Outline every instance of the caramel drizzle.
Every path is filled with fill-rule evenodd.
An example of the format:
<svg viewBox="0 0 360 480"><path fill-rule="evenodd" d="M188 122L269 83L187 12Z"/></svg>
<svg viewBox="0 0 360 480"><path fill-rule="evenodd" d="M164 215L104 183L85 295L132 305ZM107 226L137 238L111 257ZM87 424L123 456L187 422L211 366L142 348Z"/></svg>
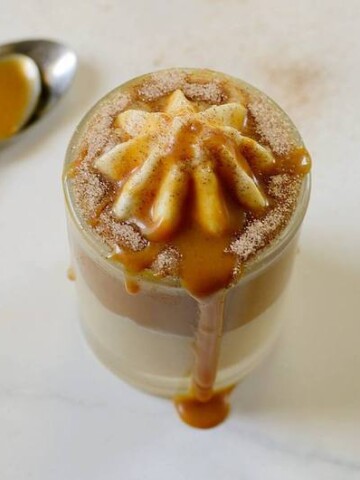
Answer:
<svg viewBox="0 0 360 480"><path fill-rule="evenodd" d="M195 338L195 359L192 378L193 392L195 398L201 402L207 402L213 397L213 386L215 382L218 364L223 326L225 292L221 291L206 299L199 302L200 313L198 325Z"/></svg>

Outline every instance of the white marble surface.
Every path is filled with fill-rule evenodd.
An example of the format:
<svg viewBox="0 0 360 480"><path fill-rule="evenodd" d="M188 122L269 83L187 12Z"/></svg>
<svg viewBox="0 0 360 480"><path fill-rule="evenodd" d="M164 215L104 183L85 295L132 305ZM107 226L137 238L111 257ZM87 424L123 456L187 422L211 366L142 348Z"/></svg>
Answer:
<svg viewBox="0 0 360 480"><path fill-rule="evenodd" d="M66 41L75 48L80 58L80 69L72 91L54 113L20 142L0 152L0 480L169 480L195 479L278 480L351 480L360 478L360 144L360 56L359 52L360 8L359 1L217 0L94 0L86 3L79 0L1 0L0 43L23 37L52 37ZM240 76L268 92L286 108L300 128L314 159L312 203L303 230L300 252L285 311L287 324L277 350L266 363L235 391L232 415L226 423L210 431L195 431L178 422L170 403L139 393L121 382L99 364L84 343L78 327L73 285L65 279L68 255L60 180L64 151L75 124L96 99L118 83L137 74L168 66L207 66Z"/></svg>

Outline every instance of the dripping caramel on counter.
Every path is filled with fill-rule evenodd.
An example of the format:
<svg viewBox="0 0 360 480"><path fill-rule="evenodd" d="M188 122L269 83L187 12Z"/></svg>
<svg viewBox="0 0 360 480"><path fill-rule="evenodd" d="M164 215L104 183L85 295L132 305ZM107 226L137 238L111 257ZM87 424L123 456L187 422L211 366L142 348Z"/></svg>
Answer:
<svg viewBox="0 0 360 480"><path fill-rule="evenodd" d="M228 416L230 409L230 405L228 399L234 387L232 386L225 389L215 392L208 401L204 402L197 399L196 395L180 396L174 399L175 406L181 419L187 424L193 427L203 429L213 428L223 422Z"/></svg>
<svg viewBox="0 0 360 480"><path fill-rule="evenodd" d="M89 226L111 249L110 260L121 263L129 276L149 276L161 282L173 279L199 301L200 313L195 349L195 361L192 376L192 395L175 401L183 421L196 426L214 426L226 417L228 411L227 392L213 395L222 330L223 307L226 289L237 281L247 262L273 241L287 225L295 209L303 178L310 170L310 158L290 123L266 96L216 72L171 70L144 77L124 86L122 92L100 107L89 121L78 155L69 172L77 208ZM126 280L128 293L137 293L138 287L133 280ZM194 420L200 410L204 413L205 418Z"/></svg>

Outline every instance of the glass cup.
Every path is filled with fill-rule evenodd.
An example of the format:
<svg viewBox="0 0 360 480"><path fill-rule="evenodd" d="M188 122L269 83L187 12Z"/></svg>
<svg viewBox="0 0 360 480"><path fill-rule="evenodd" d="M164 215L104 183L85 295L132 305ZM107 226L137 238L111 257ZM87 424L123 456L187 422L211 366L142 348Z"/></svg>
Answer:
<svg viewBox="0 0 360 480"><path fill-rule="evenodd" d="M194 363L194 354L193 350L199 317L198 303L186 290L169 282L140 278L133 284L119 263L109 258L109 250L83 223L76 209L71 188L71 181L64 174L64 186L72 265L75 271L80 315L84 334L91 348L102 363L122 379L138 388L153 394L169 397L188 393L191 383L191 375ZM310 191L310 174L304 177L296 209L289 223L275 242L255 257L239 281L227 291L225 299L223 328L217 375L214 386L215 391L229 387L241 381L270 351L278 335L282 317L279 312L292 269L300 227L307 208ZM65 173L77 155L81 136L97 106L97 104L80 123L70 143L65 160ZM121 86L100 101L105 101L122 88Z"/></svg>

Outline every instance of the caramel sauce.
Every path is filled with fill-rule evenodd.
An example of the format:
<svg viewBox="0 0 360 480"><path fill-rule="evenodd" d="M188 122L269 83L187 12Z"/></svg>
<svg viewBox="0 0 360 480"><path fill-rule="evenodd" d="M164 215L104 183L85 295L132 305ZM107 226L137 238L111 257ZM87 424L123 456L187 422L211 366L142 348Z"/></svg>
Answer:
<svg viewBox="0 0 360 480"><path fill-rule="evenodd" d="M74 268L71 266L70 266L67 271L67 276L68 280L73 281L77 280L76 279L76 274Z"/></svg>
<svg viewBox="0 0 360 480"><path fill-rule="evenodd" d="M180 270L181 285L186 289L197 299L206 297L229 285L233 277L233 272L236 260L234 255L225 252L228 247L235 232L239 232L243 228L245 220L244 212L232 197L230 193L224 191L224 196L227 207L227 221L228 227L221 235L213 236L206 234L196 221L196 211L191 211L192 199L192 192L190 191L188 202L186 209L188 213L188 219L183 221L182 227L171 242L180 252L182 256Z"/></svg>
<svg viewBox="0 0 360 480"><path fill-rule="evenodd" d="M128 273L133 274L138 274L149 268L157 255L161 250L164 246L161 244L149 243L149 245L144 249L140 251L136 251L128 250L124 249L117 253L110 256L111 260L116 262L120 262L125 268Z"/></svg>
<svg viewBox="0 0 360 480"><path fill-rule="evenodd" d="M236 262L235 256L224 251L229 245L232 237L232 233L219 237L210 237L204 234L195 224L191 223L179 233L170 243L178 248L182 256L180 270L181 285L189 291L195 298L202 298L206 297L228 285L232 281L234 267ZM130 274L138 274L150 267L157 255L168 243L162 242L154 243L150 242L148 246L143 250L136 252L125 249L118 253L111 255L112 260L120 262ZM243 221L242 215L238 222L238 228L242 227Z"/></svg>
<svg viewBox="0 0 360 480"><path fill-rule="evenodd" d="M198 301L199 307L199 318L195 336L194 353L195 358L192 375L192 389L194 397L201 402L205 402L210 401L213 395L213 387L216 379L223 327L224 313L225 292L222 290L203 300Z"/></svg>
<svg viewBox="0 0 360 480"><path fill-rule="evenodd" d="M32 91L31 86L22 66L17 58L11 58L0 61L0 139L5 139L15 134L20 128L29 105Z"/></svg>
<svg viewBox="0 0 360 480"><path fill-rule="evenodd" d="M306 148L300 147L293 150L289 155L285 157L283 163L286 169L300 175L305 175L310 172L311 168L311 158L309 153Z"/></svg>
<svg viewBox="0 0 360 480"><path fill-rule="evenodd" d="M234 387L232 386L214 393L210 399L204 402L191 395L185 396L181 396L174 398L174 402L177 412L184 423L195 428L206 429L215 427L222 423L228 416L230 409L228 398Z"/></svg>
<svg viewBox="0 0 360 480"><path fill-rule="evenodd" d="M128 294L134 295L136 294L140 291L140 287L138 283L134 279L127 277L125 277L125 288Z"/></svg>
<svg viewBox="0 0 360 480"><path fill-rule="evenodd" d="M182 255L180 271L182 286L197 298L203 298L217 291L230 283L232 279L235 262L235 258L232 254L224 253L230 242L229 236L210 238L200 233L196 228L189 228L180 234L173 243L178 248Z"/></svg>

